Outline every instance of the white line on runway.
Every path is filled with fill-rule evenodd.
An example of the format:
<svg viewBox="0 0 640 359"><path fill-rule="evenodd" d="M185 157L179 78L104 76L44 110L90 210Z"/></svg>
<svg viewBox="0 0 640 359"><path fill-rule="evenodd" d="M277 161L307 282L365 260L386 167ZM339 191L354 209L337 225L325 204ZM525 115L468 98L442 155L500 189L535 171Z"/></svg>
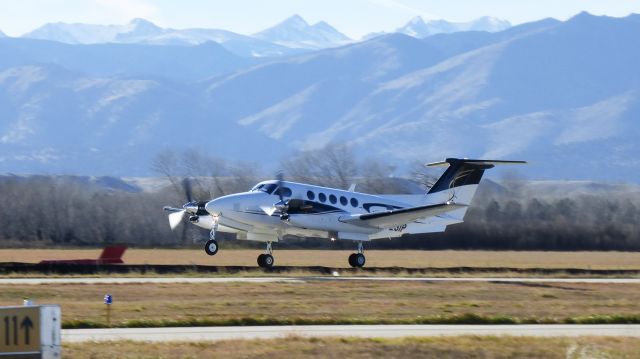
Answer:
<svg viewBox="0 0 640 359"><path fill-rule="evenodd" d="M77 277L71 278L0 278L0 284L30 284L34 285L43 284L117 284L152 283L225 283L232 282L255 283L271 283L275 282L294 283L302 283L310 281L384 281L439 282L496 282L519 283L580 283L603 284L640 284L640 278L515 278L503 277L499 278L483 277L405 277L347 277L331 276L324 277L315 276L311 277L139 277L81 278Z"/></svg>
<svg viewBox="0 0 640 359"><path fill-rule="evenodd" d="M62 330L62 342L69 342L130 340L139 341L204 341L238 339L265 339L291 336L320 337L318 336L383 338L404 337L478 335L499 335L551 337L600 336L623 336L640 337L640 325L321 325L317 326L254 326L232 327L181 327L159 328L121 328L99 329L68 329Z"/></svg>
<svg viewBox="0 0 640 359"><path fill-rule="evenodd" d="M0 279L0 284L100 284L127 284L150 283L221 283L234 282L257 283L283 282L292 283L303 283L304 279L281 277L257 277L253 278L245 277L213 277L209 278L205 277L135 277L87 278L82 278L77 277L73 278L6 278Z"/></svg>

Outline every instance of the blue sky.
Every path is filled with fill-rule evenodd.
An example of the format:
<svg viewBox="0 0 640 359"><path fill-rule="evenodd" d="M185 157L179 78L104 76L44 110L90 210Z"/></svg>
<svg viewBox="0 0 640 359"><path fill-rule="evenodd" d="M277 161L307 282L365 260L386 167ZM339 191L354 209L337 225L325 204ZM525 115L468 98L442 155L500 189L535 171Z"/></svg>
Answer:
<svg viewBox="0 0 640 359"><path fill-rule="evenodd" d="M507 19L515 24L551 17L563 20L581 11L588 11L594 14L620 17L633 13L640 13L640 0L429 0L220 0L0 0L0 30L11 36L18 36L48 22L75 22L105 24L123 24L136 17L146 18L163 27L184 28L192 27L221 28L244 34L251 34L273 25L294 14L299 14L311 23L325 20L347 35L356 39L367 33L392 30L402 25L415 16L421 16L426 19L446 19L452 21L466 21L486 15Z"/></svg>

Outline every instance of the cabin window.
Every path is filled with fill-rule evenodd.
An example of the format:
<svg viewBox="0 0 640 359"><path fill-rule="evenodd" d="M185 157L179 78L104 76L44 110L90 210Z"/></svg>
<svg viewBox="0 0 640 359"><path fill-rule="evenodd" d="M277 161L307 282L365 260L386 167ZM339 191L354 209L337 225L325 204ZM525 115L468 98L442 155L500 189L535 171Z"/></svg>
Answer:
<svg viewBox="0 0 640 359"><path fill-rule="evenodd" d="M329 197L329 201L333 204L336 204L337 202L337 197L335 195L331 194Z"/></svg>
<svg viewBox="0 0 640 359"><path fill-rule="evenodd" d="M315 195L313 191L307 191L307 197L309 200L313 200L315 199Z"/></svg>
<svg viewBox="0 0 640 359"><path fill-rule="evenodd" d="M327 199L325 194L323 193L319 193L318 197L319 197L320 202L325 203Z"/></svg>
<svg viewBox="0 0 640 359"><path fill-rule="evenodd" d="M351 204L351 206L356 207L358 206L358 200L355 198L351 198L350 202Z"/></svg>
<svg viewBox="0 0 640 359"><path fill-rule="evenodd" d="M341 205L346 206L348 203L348 201L346 197L342 196L341 195L340 200Z"/></svg>

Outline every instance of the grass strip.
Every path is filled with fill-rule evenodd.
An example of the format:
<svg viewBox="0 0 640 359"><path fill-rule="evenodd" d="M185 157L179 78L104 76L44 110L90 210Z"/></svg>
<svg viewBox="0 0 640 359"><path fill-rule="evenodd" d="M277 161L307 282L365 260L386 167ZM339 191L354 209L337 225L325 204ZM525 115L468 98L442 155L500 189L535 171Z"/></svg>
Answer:
<svg viewBox="0 0 640 359"><path fill-rule="evenodd" d="M120 359L147 358L222 358L229 359L260 358L354 358L358 359L385 358L481 358L503 359L526 358L564 359L591 358L637 358L640 351L640 342L636 338L624 337L588 337L562 338L467 336L445 337L403 338L308 338L291 336L284 338L257 340L228 340L213 342L200 341L190 342L155 342L125 341L101 342L63 343L64 358L116 358Z"/></svg>
<svg viewBox="0 0 640 359"><path fill-rule="evenodd" d="M137 328L160 327L193 327L216 326L263 326L286 325L369 325L392 324L489 324L497 325L504 324L640 324L640 314L610 315L591 315L575 317L557 318L522 318L507 316L488 316L471 313L467 313L459 315L423 317L419 316L411 319L389 320L376 319L372 320L362 319L317 319L295 318L272 318L268 317L258 318L247 317L234 319L211 319L205 318L177 320L151 320L147 319L123 321L109 326L102 322L87 320L73 320L63 321L62 325L63 329L98 328Z"/></svg>

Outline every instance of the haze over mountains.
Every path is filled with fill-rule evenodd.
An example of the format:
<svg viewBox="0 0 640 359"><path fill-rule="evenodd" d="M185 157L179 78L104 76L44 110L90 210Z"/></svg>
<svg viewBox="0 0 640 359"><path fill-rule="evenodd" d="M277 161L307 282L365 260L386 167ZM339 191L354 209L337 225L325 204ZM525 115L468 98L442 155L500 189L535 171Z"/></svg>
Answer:
<svg viewBox="0 0 640 359"><path fill-rule="evenodd" d="M133 19L130 23L123 25L104 25L57 23L50 23L21 36L26 38L55 41L70 44L128 43L163 45L197 45L211 41L219 43L228 50L240 56L252 56L256 57L289 55L299 53L303 50L315 50L340 46L354 41L343 34L324 21L311 25L298 15L294 15L277 24L250 36L238 34L227 30L194 28L190 29L180 29L162 28L144 19ZM424 22L421 18L417 17L396 31L420 38L443 32L448 33L460 31L500 31L510 26L507 21L489 17L483 17L467 23L453 23L442 20ZM367 35L370 39L383 33Z"/></svg>
<svg viewBox="0 0 640 359"><path fill-rule="evenodd" d="M508 21L492 17L486 16L467 22L451 22L444 20L432 20L424 21L419 15L409 21L407 24L397 29L395 32L400 33L419 38L424 38L433 35L443 33L451 33L465 31L479 31L496 32L508 29L511 25ZM367 34L368 38L381 35L382 33Z"/></svg>
<svg viewBox="0 0 640 359"><path fill-rule="evenodd" d="M451 156L530 160L525 173L532 178L600 180L638 182L640 145L640 73L637 69L640 58L637 36L640 32L640 14L617 19L582 13L565 22L549 19L512 27L502 31L465 31L424 37L392 33L365 41L319 50L297 48L300 53L283 56L255 57L247 50L244 55L212 42L180 46L142 43L74 44L22 38L0 38L0 151L0 172L96 174L100 175L150 175L151 158L162 149L198 149L210 155L260 162L269 167L292 151L321 148L328 144L351 144L359 156L380 157L402 166L416 159L425 162ZM296 20L301 29L316 28L319 37L305 38L295 32L267 31L252 39L289 49L290 42L323 43L345 41L321 24L305 25ZM122 43L128 38L118 31Z"/></svg>

